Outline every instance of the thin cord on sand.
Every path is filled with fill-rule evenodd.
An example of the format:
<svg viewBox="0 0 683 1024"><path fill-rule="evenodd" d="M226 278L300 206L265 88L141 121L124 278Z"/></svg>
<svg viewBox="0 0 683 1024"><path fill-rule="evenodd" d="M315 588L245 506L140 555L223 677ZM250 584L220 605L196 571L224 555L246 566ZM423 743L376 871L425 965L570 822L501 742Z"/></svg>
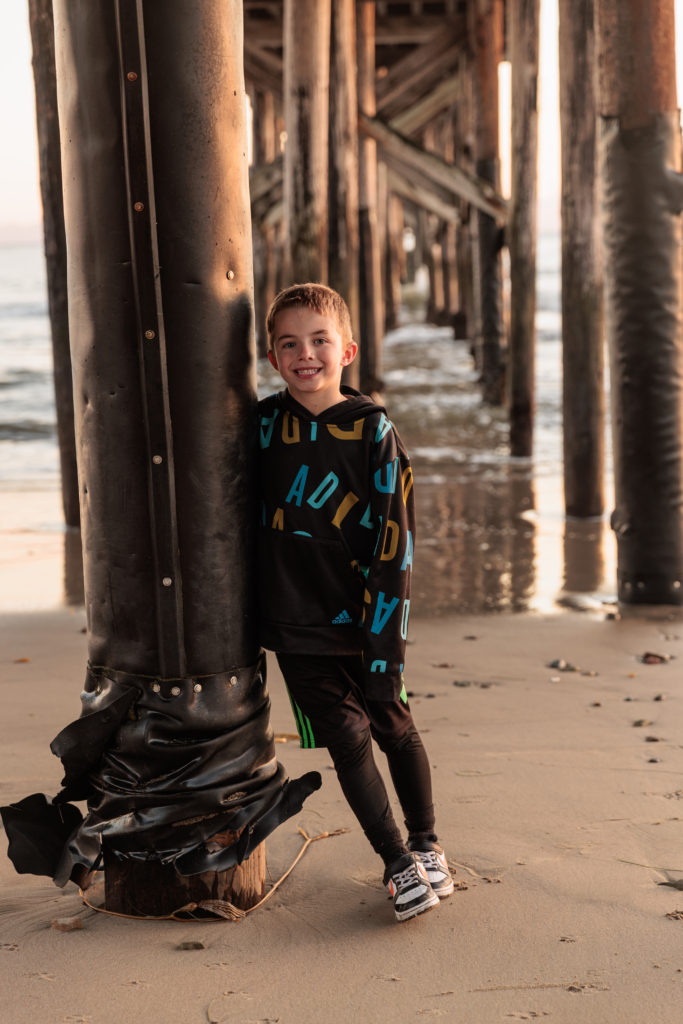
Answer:
<svg viewBox="0 0 683 1024"><path fill-rule="evenodd" d="M231 902L223 900L207 900L189 903L168 914L159 916L127 914L109 910L92 904L87 898L83 890L79 889L80 895L84 904L96 912L127 919L152 921L176 920L185 922L196 921L203 923L218 919L239 921L265 904L291 873L313 842L347 833L350 829L342 828L330 832L326 831L312 837L307 834L303 828L299 827L298 831L305 841L302 847L286 871L273 885L262 899L253 906L245 910L235 907ZM180 917L181 914L191 914L197 910L209 911L217 916L213 918Z"/></svg>

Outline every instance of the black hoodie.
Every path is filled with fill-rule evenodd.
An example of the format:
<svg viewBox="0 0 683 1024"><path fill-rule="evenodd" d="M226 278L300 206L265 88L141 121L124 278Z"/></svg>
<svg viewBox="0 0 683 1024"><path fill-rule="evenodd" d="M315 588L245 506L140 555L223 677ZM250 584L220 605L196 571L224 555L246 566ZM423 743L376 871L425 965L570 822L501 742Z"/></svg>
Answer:
<svg viewBox="0 0 683 1024"><path fill-rule="evenodd" d="M339 655L363 653L366 697L391 701L401 694L415 525L412 470L403 444L381 405L343 385L345 399L315 417L285 390L259 402L260 482L259 579L260 606L259 631L262 646L280 652Z"/></svg>

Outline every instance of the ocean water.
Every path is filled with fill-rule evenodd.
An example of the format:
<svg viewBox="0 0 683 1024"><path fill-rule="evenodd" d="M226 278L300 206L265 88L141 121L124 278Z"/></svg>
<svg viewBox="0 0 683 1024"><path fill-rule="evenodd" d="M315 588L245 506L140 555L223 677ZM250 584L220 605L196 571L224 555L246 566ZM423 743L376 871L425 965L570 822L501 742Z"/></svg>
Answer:
<svg viewBox="0 0 683 1024"><path fill-rule="evenodd" d="M506 411L482 405L467 341L455 341L451 329L420 323L405 311L403 324L385 338L384 352L385 399L390 415L400 431L414 462L419 522L413 606L417 614L572 608L598 609L614 599L614 542L605 521L565 523L562 481L560 258L558 235L539 237L537 289L536 410L533 458L513 460L508 453ZM59 494L59 471L44 263L41 245L0 246L0 498L11 511L10 530L29 530L36 536L61 532L57 502L37 498ZM279 387L279 379L265 361L259 365L259 393L263 395ZM10 501L19 495L34 494L35 501Z"/></svg>

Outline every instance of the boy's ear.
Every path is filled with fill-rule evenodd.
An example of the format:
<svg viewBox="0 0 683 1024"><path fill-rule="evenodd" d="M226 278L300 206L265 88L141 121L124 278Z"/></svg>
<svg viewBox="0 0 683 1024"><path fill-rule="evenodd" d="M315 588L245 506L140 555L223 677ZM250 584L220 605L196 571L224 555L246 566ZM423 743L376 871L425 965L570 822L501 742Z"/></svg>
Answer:
<svg viewBox="0 0 683 1024"><path fill-rule="evenodd" d="M358 346L355 341L351 340L346 346L341 361L341 365L345 366L352 363L358 351Z"/></svg>
<svg viewBox="0 0 683 1024"><path fill-rule="evenodd" d="M278 370L277 358L276 358L275 354L272 350L268 350L267 355L269 361L274 368Z"/></svg>

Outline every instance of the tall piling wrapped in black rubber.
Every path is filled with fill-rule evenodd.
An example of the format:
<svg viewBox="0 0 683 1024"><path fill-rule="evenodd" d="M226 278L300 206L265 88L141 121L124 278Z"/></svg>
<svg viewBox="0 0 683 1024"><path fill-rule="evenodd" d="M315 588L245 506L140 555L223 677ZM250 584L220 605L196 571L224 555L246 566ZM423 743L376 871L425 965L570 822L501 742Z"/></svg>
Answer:
<svg viewBox="0 0 683 1024"><path fill-rule="evenodd" d="M680 122L676 99L673 0L598 0L599 133L605 258L605 316L610 357L615 487L615 507L611 521L617 537L619 600L626 604L683 605L683 320L681 259L683 192Z"/></svg>
<svg viewBox="0 0 683 1024"><path fill-rule="evenodd" d="M101 843L119 859L170 863L182 875L225 869L240 861L320 783L315 774L289 783L275 758L264 667L255 639L252 551L255 382L252 312L252 260L242 53L242 5L234 0L98 0L55 0L55 30L68 260L68 283L89 650L81 717L61 732L51 747L65 765L64 789L51 805L14 808L15 854L31 847L25 836L51 816L65 844L45 870L60 883L96 862ZM88 817L78 823L70 799L88 799Z"/></svg>

